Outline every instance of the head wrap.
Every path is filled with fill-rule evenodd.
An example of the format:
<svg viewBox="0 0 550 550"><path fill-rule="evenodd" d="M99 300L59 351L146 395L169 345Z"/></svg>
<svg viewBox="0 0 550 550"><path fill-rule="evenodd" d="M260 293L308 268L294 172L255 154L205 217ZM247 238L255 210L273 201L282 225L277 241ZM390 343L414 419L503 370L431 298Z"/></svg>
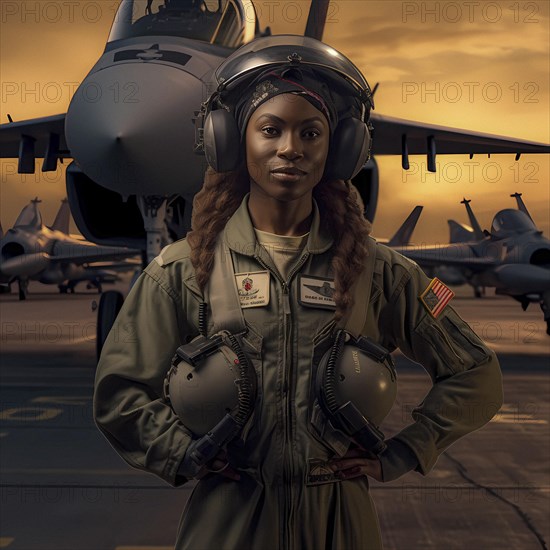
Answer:
<svg viewBox="0 0 550 550"><path fill-rule="evenodd" d="M266 70L249 83L245 92L240 89L241 95L235 105L234 114L242 137L243 136L250 118L255 110L261 105L270 99L281 94L290 93L301 96L326 116L332 134L338 123L338 111L326 79L318 72L308 67L285 67L283 68L273 68Z"/></svg>

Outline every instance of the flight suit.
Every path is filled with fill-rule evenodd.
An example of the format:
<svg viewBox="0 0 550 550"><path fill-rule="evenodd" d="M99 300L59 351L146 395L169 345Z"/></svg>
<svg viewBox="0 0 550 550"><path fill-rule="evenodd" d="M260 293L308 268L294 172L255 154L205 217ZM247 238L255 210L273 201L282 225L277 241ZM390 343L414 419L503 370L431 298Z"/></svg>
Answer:
<svg viewBox="0 0 550 550"><path fill-rule="evenodd" d="M214 473L199 480L186 506L178 530L176 549L285 549L308 550L377 549L382 547L377 517L366 476L347 480L317 483L313 470L315 464L336 457L311 421L314 398L313 371L319 359L330 346L334 311L299 302L298 274L318 277L320 281L334 279L331 264L333 239L322 225L315 202L309 239L285 282L264 249L256 241L245 198L220 235L231 252L235 273L269 272L269 303L242 310L249 330L242 342L259 378L253 422L246 436L228 444L229 463L241 473L239 482ZM188 481L176 473L192 436L162 397L163 382L176 348L198 335L198 309L203 297L196 282L186 240L169 245L146 269L132 289L105 343L97 371L93 410L97 425L120 455L134 467L154 473L175 487ZM435 319L418 298L431 282L416 264L378 243L364 333L391 351L398 348L411 359L422 364L432 378L433 388L412 412L413 422L389 440L416 457L416 470L426 476L442 452L458 438L486 424L502 405L502 379L496 357L449 305ZM395 470L401 463L398 456L383 458ZM402 466L403 474L413 466ZM357 292L356 299L368 299ZM213 325L209 316L209 334Z"/></svg>

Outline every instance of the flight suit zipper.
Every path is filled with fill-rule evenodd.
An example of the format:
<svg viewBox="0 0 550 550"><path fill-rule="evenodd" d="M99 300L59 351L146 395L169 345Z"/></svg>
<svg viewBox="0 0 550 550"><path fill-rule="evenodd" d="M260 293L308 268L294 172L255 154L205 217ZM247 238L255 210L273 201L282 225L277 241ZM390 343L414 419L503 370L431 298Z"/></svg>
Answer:
<svg viewBox="0 0 550 550"><path fill-rule="evenodd" d="M291 402L289 395L291 384L291 355L289 363L289 350L291 347L291 340L292 334L290 301L289 288L284 281L281 286L283 291L284 335L283 378L283 409L286 411L283 418L284 422L284 438L285 444L283 455L283 480L285 496L284 531L284 550L290 550L290 520L292 513L292 486L290 482L292 478L292 439L291 428L292 424L291 409Z"/></svg>
<svg viewBox="0 0 550 550"><path fill-rule="evenodd" d="M286 526L287 524L286 536L286 549L292 550L293 546L292 541L292 535L293 531L292 527L293 509L292 485L294 466L293 462L292 445L293 436L292 431L292 420L294 415L290 394L293 387L292 373L293 374L292 364L293 350L292 346L293 336L293 330L290 303L289 289L293 277L301 268L310 255L306 252L288 275L287 282L283 284L283 302L285 317L286 333L284 370L286 387L285 397L286 401L287 420L285 423L289 428L285 434L286 438L286 445L289 450L288 457L288 473L289 477L288 490L289 499L287 509Z"/></svg>
<svg viewBox="0 0 550 550"><path fill-rule="evenodd" d="M287 411L288 393L288 384L286 372L287 368L287 356L288 336L290 309L289 290L287 285L280 275L269 266L258 256L254 256L257 262L277 279L281 285L283 293L283 325L284 337L283 346L284 350L283 355L283 380L282 384L283 410ZM284 509L282 515L282 529L281 540L283 541L282 550L287 550L289 547L288 519L290 514L290 503L292 497L290 487L290 483L287 483L287 469L286 450L288 446L288 427L287 429L288 417L284 413L283 418L284 446L283 453L283 480L284 502Z"/></svg>
<svg viewBox="0 0 550 550"><path fill-rule="evenodd" d="M278 273L274 271L257 256L255 256L256 261L276 277L282 286L284 323L283 322L284 338L283 346L284 350L283 359L283 408L286 413L283 417L284 445L283 456L283 480L285 499L283 518L283 550L291 550L291 530L290 525L292 514L292 486L291 482L293 473L292 446L292 419L293 413L289 396L292 385L292 374L291 370L292 354L292 326L289 288L292 278L299 270L308 258L310 253L305 253L289 274L286 283Z"/></svg>

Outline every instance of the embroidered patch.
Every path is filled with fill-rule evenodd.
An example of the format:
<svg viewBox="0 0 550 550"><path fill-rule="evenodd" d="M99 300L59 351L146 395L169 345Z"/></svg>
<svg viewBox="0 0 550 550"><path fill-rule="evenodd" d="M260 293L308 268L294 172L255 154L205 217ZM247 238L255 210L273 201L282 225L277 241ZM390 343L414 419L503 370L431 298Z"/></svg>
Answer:
<svg viewBox="0 0 550 550"><path fill-rule="evenodd" d="M299 295L298 300L300 304L304 306L328 309L335 309L335 304L333 296L335 289L333 280L313 276L303 275L300 274L298 278L299 280Z"/></svg>
<svg viewBox="0 0 550 550"><path fill-rule="evenodd" d="M308 470L306 474L306 485L311 486L329 483L334 483L340 481L340 478L336 476L335 472L328 466L327 462L321 459L314 459L308 458Z"/></svg>
<svg viewBox="0 0 550 550"><path fill-rule="evenodd" d="M269 287L270 279L268 271L261 271L257 272L235 274L235 278L241 307L243 308L260 307L269 304Z"/></svg>
<svg viewBox="0 0 550 550"><path fill-rule="evenodd" d="M419 298L427 310L433 318L437 318L453 297L456 294L438 279L438 278L434 278L426 289Z"/></svg>
<svg viewBox="0 0 550 550"><path fill-rule="evenodd" d="M271 95L272 95L279 91L279 90L269 79L258 84L252 96L252 101L251 103L253 108L257 107L259 103Z"/></svg>

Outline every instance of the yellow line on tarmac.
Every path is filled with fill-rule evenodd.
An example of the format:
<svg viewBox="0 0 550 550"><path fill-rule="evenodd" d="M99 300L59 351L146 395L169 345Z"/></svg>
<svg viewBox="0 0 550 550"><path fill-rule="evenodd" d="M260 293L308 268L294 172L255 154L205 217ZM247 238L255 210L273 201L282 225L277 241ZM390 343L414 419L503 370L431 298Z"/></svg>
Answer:
<svg viewBox="0 0 550 550"><path fill-rule="evenodd" d="M14 541L14 537L0 537L0 548L6 548Z"/></svg>

